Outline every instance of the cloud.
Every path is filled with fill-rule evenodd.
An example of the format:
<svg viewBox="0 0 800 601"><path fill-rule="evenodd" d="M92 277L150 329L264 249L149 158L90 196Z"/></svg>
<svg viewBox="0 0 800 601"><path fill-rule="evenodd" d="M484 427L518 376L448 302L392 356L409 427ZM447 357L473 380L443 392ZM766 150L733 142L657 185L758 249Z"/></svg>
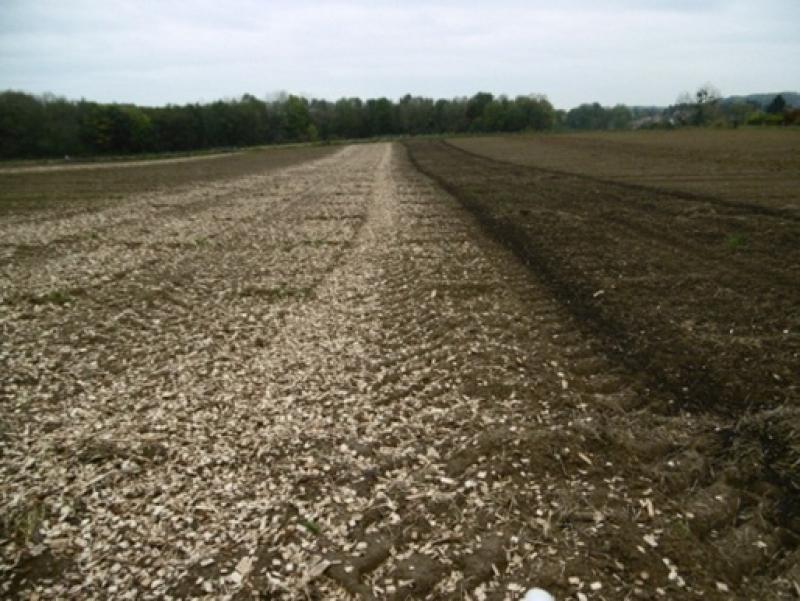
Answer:
<svg viewBox="0 0 800 601"><path fill-rule="evenodd" d="M164 2L123 0L54 2L12 0L0 5L0 86L94 98L155 104L190 101L282 89L304 91L331 98L347 95L397 97L407 92L446 97L473 93L479 89L510 93L544 92L562 107L585 101L644 103L670 103L680 91L711 80L727 92L798 87L786 66L800 58L800 43L793 29L800 11L795 0L761 2L629 0L546 2L501 1L496 3L441 1L295 1ZM742 69L742 64L753 66L758 56L758 69Z"/></svg>

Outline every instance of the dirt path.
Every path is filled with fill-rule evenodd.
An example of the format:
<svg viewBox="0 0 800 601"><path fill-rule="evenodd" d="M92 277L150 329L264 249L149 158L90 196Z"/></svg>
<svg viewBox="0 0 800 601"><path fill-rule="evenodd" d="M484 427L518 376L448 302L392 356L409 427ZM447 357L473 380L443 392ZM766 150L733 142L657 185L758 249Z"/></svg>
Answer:
<svg viewBox="0 0 800 601"><path fill-rule="evenodd" d="M175 164L228 157L240 151L170 158L158 158L147 160L121 160L102 162L75 163L61 162L54 164L37 164L6 167L0 167L0 174L37 173L60 171L73 171L97 169L111 169L135 167L151 165L155 163L162 164Z"/></svg>
<svg viewBox="0 0 800 601"><path fill-rule="evenodd" d="M777 543L756 530L743 543L729 513L756 506L724 488L705 490L713 484L692 439L699 418L651 415L641 391L619 377L594 340L583 337L562 308L512 255L487 239L460 205L412 168L401 147L383 144L348 147L334 156L269 175L225 184L220 203L178 198L162 213L145 210L141 220L118 216L110 235L88 249L65 242L62 251L10 263L3 276L5 302L0 307L3 424L0 429L1 581L11 597L35 590L39 598L206 598L519 599L531 585L548 588L561 599L686 598L729 599L736 586L779 593L771 577L747 579L765 566ZM710 498L702 523L722 534L690 551L677 543ZM104 221L29 224L18 236L47 238L53 229L101 231Z"/></svg>

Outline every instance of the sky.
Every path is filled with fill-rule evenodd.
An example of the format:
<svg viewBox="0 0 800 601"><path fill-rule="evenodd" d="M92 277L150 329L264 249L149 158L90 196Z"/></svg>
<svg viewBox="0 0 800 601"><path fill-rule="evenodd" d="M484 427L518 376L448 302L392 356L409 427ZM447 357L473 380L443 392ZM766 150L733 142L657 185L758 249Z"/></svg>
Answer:
<svg viewBox="0 0 800 601"><path fill-rule="evenodd" d="M484 0L194 0L0 0L0 88L109 102L129 102L149 106L211 101L249 93L262 98L284 91L319 98L402 96L408 93L439 98L470 96L479 91L510 95L545 94L557 108L570 108L584 102L638 105L668 105L681 94L711 82L723 95L800 90L800 0L497 0L491 3Z"/></svg>

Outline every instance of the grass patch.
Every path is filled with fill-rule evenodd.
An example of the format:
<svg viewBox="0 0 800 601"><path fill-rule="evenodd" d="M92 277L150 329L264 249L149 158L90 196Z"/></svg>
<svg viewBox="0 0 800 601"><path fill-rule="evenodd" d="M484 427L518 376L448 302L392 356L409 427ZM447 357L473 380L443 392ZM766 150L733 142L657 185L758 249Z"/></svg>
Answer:
<svg viewBox="0 0 800 601"><path fill-rule="evenodd" d="M748 243L747 237L743 234L739 233L728 235L725 241L726 245L729 249L734 251L741 250L747 247Z"/></svg>
<svg viewBox="0 0 800 601"><path fill-rule="evenodd" d="M2 537L12 540L22 546L28 544L35 536L41 525L45 519L47 514L46 508L43 503L37 501L28 504L18 509L0 517L0 527L2 527Z"/></svg>
<svg viewBox="0 0 800 601"><path fill-rule="evenodd" d="M310 532L315 535L321 535L321 529L316 523L311 520L307 519L303 519L300 521L300 525Z"/></svg>

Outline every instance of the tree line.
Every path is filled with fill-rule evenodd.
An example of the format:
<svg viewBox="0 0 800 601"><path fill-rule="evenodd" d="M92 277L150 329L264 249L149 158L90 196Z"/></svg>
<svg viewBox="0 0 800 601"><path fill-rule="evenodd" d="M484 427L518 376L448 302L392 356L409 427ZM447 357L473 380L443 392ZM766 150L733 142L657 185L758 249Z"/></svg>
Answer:
<svg viewBox="0 0 800 601"><path fill-rule="evenodd" d="M480 92L471 97L439 99L407 95L398 100L346 98L332 101L284 95L268 102L247 94L238 99L160 107L142 107L131 104L105 104L84 100L74 101L48 94L38 96L16 91L0 92L0 159L175 152L297 142L325 141L407 135L537 131L556 129L587 130L618 130L643 127L770 125L800 124L800 110L789 107L780 95L764 108L752 102L726 102L711 84L701 87L693 97L685 93L671 107L604 107L597 103L583 104L568 111L556 110L544 95L509 97Z"/></svg>
<svg viewBox="0 0 800 601"><path fill-rule="evenodd" d="M680 95L676 103L664 110L661 116L661 121L672 126L697 126L736 127L743 125L771 125L775 126L800 124L800 109L790 106L781 94L777 94L768 102L764 103L745 98L723 98L718 90L711 84L706 84L698 89L693 96L685 92Z"/></svg>
<svg viewBox="0 0 800 601"><path fill-rule="evenodd" d="M511 98L484 93L448 100L407 95L397 101L381 98L366 100L347 98L331 101L286 95L271 101L262 100L248 94L239 98L202 104L170 105L163 107L142 107L131 104L105 104L83 100L73 101L51 95L36 96L18 91L0 92L0 158L54 157L102 154L159 153L283 143L367 138L387 136L474 132L512 132L550 129L557 124L557 112L545 97L534 95Z"/></svg>

